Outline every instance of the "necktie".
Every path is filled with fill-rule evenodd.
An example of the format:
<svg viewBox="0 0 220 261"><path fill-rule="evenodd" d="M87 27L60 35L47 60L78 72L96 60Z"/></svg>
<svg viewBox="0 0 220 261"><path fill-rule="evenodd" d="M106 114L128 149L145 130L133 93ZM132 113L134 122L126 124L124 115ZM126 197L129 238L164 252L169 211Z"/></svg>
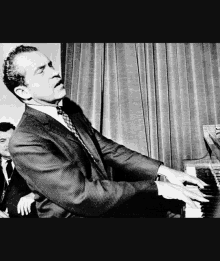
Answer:
<svg viewBox="0 0 220 261"><path fill-rule="evenodd" d="M5 163L7 164L6 166L6 170L8 178L8 182L4 182L2 193L0 199L0 203L4 205L1 206L5 206L3 202L6 192L7 188L11 178L13 172L12 161L13 160L9 160Z"/></svg>
<svg viewBox="0 0 220 261"><path fill-rule="evenodd" d="M13 172L12 161L12 160L8 160L7 163L6 170L8 177L8 179L9 181Z"/></svg>
<svg viewBox="0 0 220 261"><path fill-rule="evenodd" d="M65 113L60 106L55 107L57 108L57 112L60 116L61 114L63 118L68 127L75 136L86 151L90 157L92 161L95 165L95 166L99 168L98 164L96 160L91 153L87 147L84 142L81 138L77 130L73 124L71 120L68 115L68 114Z"/></svg>

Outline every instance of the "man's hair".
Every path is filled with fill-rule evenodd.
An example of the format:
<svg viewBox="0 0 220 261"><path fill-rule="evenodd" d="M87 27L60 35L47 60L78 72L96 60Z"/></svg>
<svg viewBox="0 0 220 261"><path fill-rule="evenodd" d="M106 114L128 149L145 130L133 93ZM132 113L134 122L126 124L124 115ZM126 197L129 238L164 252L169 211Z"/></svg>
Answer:
<svg viewBox="0 0 220 261"><path fill-rule="evenodd" d="M7 58L4 60L3 67L3 81L6 86L12 93L18 97L18 99L22 101L22 99L14 93L14 88L21 85L26 86L27 86L25 80L25 74L20 72L19 72L14 63L14 61L17 55L28 52L31 52L38 51L37 47L29 46L19 45L21 46L18 46L8 54Z"/></svg>
<svg viewBox="0 0 220 261"><path fill-rule="evenodd" d="M13 129L14 131L15 127L12 123L8 122L0 122L0 131L5 132L6 132L11 129Z"/></svg>

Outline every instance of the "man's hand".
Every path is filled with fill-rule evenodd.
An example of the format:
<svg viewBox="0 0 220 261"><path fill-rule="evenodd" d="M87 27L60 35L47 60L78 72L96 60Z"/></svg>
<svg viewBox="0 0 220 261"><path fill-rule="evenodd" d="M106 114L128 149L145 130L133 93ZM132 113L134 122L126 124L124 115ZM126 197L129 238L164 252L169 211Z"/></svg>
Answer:
<svg viewBox="0 0 220 261"><path fill-rule="evenodd" d="M5 212L1 211L0 212L0 218L9 218L9 216L7 212L7 209Z"/></svg>
<svg viewBox="0 0 220 261"><path fill-rule="evenodd" d="M190 205L193 208L198 208L198 206L192 201L195 200L203 202L208 202L209 200L204 198L205 195L204 194L200 192L198 188L196 188L192 191L186 187L182 185L178 185L174 184L168 182L156 181L156 183L158 187L158 195L160 195L167 199L176 199L184 201L185 203Z"/></svg>
<svg viewBox="0 0 220 261"><path fill-rule="evenodd" d="M178 171L167 167L163 165L161 165L158 170L158 174L164 175L167 179L170 182L177 185L183 186L183 182L187 182L192 183L199 186L200 188L204 188L207 184L198 178L190 175L181 171Z"/></svg>
<svg viewBox="0 0 220 261"><path fill-rule="evenodd" d="M22 217L24 214L28 215L31 211L31 205L34 201L34 193L31 193L27 195L20 198L19 202L17 206L18 215L19 214L21 213Z"/></svg>

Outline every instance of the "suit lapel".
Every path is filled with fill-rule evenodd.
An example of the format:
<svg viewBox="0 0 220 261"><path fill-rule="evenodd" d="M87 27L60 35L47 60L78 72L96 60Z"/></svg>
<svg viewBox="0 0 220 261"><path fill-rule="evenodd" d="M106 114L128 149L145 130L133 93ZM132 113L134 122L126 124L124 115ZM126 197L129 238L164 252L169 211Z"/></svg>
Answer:
<svg viewBox="0 0 220 261"><path fill-rule="evenodd" d="M69 139L77 142L77 140L68 129L59 122L49 115L40 111L34 109L28 106L26 106L25 114L30 114L36 118L40 123L44 125L44 126L48 131L49 132L53 132L60 136L64 138L68 138Z"/></svg>
<svg viewBox="0 0 220 261"><path fill-rule="evenodd" d="M5 184L6 180L5 182L5 179L2 168L1 164L1 160L0 162L0 198L1 198Z"/></svg>
<svg viewBox="0 0 220 261"><path fill-rule="evenodd" d="M64 126L59 122L52 117L48 115L47 114L34 109L26 105L26 109L25 113L34 115L37 119L39 121L44 125L48 131L49 132L53 132L62 137L65 139L69 139L79 143L81 145L77 138ZM70 115L69 116L75 125L79 133L85 144L88 148L92 154L95 159L97 160L99 168L102 173L106 173L106 171L103 164L98 152L91 138L85 130L85 128L82 124L80 120L78 118L78 113L74 113Z"/></svg>
<svg viewBox="0 0 220 261"><path fill-rule="evenodd" d="M48 118L47 124L44 124L44 125L48 130L49 132L53 132L62 137L66 139L73 140L71 141L78 142L77 138L62 124L53 118L48 115L47 114Z"/></svg>
<svg viewBox="0 0 220 261"><path fill-rule="evenodd" d="M3 172L2 166L0 161L0 203L2 203L8 190L9 185L8 185L4 175Z"/></svg>

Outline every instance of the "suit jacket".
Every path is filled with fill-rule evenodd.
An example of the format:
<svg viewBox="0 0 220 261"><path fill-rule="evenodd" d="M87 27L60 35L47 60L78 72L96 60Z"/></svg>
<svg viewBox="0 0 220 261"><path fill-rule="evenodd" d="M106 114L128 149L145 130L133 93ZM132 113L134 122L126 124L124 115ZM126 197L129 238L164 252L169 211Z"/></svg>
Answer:
<svg viewBox="0 0 220 261"><path fill-rule="evenodd" d="M63 102L64 109L69 115L75 125L86 145L98 163L98 168L94 166L89 157L73 134L60 123L50 116L46 114L27 106L17 127L10 140L9 146L9 150L20 175L24 178L31 189L35 193L36 205L39 217L76 217L105 216L112 211L120 209L120 206L137 196L146 199L157 196L158 192L155 180L159 166L162 162L155 160L129 149L103 136L91 126L90 122L86 119L78 105L66 98ZM115 182L106 170L107 165L117 169L118 173L123 174L123 180Z"/></svg>
<svg viewBox="0 0 220 261"><path fill-rule="evenodd" d="M22 216L22 215L17 213L17 206L20 199L22 197L30 193L31 191L24 179L19 175L16 169L13 170L13 173L9 185L7 185L6 180L5 180L2 168L0 166L0 198L3 197L0 201L0 208L3 212L7 207L10 218L30 218L37 217L37 215L35 203L32 203L31 207L31 211L32 212L27 215ZM3 190L5 186L6 190L4 197L3 194Z"/></svg>

